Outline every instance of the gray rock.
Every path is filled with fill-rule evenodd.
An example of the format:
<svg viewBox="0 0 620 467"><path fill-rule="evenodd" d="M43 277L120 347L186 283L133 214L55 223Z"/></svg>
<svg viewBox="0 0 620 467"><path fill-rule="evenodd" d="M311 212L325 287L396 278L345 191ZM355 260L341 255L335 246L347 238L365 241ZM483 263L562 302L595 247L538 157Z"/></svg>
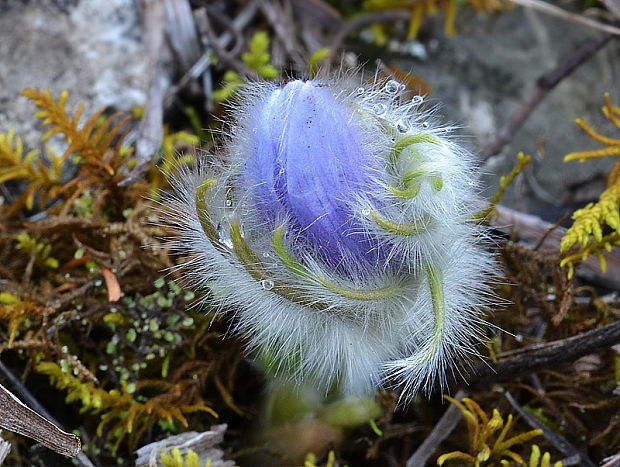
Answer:
<svg viewBox="0 0 620 467"><path fill-rule="evenodd" d="M0 56L2 63L0 70L0 132L15 128L29 147L38 147L41 130L35 131L33 126L38 124L33 117L36 108L23 97L19 97L19 92L28 87L47 89L57 98L63 89L71 92L66 108L71 114L81 102L85 104L85 118L103 106L127 111L145 103L147 59L138 17L132 0L42 0L35 2L8 1L4 3L0 15Z"/></svg>
<svg viewBox="0 0 620 467"><path fill-rule="evenodd" d="M442 34L442 17L433 22L433 40L428 44L426 60L400 58L398 66L419 75L433 87L429 102L441 103L441 115L460 126L464 144L475 153L491 141L501 127L533 89L539 76L550 70L588 39L598 35L598 31L536 12L517 7L511 12L494 17L470 14L462 7L457 20L458 37L448 38ZM514 183L502 203L530 212L543 212L547 218L553 218L553 204L558 205L573 194L570 187L594 178L598 174L605 177L614 161L601 159L583 164L576 162L564 163L563 158L568 152L600 148L600 144L588 137L575 123L576 118L582 118L601 133L618 138L618 132L603 116L600 109L604 102L604 93L610 91L613 103L620 104L620 41L612 40L592 58L560 83L535 110L513 140L499 156L490 159L483 166L486 194L492 195L497 187L500 175L508 173L515 163L519 150L534 156L529 182ZM542 146L544 154L538 151Z"/></svg>

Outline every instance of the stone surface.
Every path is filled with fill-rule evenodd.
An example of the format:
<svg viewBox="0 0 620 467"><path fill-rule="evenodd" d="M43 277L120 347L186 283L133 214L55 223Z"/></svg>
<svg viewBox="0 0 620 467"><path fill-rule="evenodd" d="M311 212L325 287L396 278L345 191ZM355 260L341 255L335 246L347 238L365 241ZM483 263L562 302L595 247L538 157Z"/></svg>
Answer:
<svg viewBox="0 0 620 467"><path fill-rule="evenodd" d="M0 132L15 128L30 148L39 145L40 123L33 119L34 106L17 94L26 87L49 88L56 97L65 88L71 93L67 107L71 113L83 101L89 113L103 106L124 110L144 104L147 59L133 0L41 0L36 2L5 0L0 7ZM457 17L458 37L444 37L442 15L425 22L428 42L399 42L392 48L406 53L392 54L386 50L383 61L396 60L400 67L418 74L434 88L428 102L440 105L440 113L449 121L462 127L458 135L474 154L489 142L533 88L538 77L549 70L586 40L597 35L597 31L543 14L517 7L513 11L496 16L478 15L463 7ZM532 154L535 160L527 175L516 182L502 201L519 209L540 214L548 220L556 221L566 202L584 202L595 199L604 187L605 177L612 161L600 160L582 164L561 162L567 152L601 147L576 127L575 118L581 117L605 134L617 137L617 133L599 112L607 90L615 103L620 103L620 41L614 40L550 93L503 152L483 165L486 196L494 194L500 174L510 171L519 150ZM173 73L172 66L162 66L165 75Z"/></svg>
<svg viewBox="0 0 620 467"><path fill-rule="evenodd" d="M432 24L434 40L427 45L426 58L398 58L398 66L419 75L433 87L429 102L440 104L440 113L448 120L460 124L464 143L475 153L488 143L532 90L538 77L550 70L588 39L599 35L598 31L523 8L516 8L511 12L495 17L470 14L465 11L457 18L458 37L446 38L442 33L442 17ZM563 156L569 152L598 148L602 146L588 137L574 122L579 117L609 136L618 137L618 133L600 112L605 92L611 92L612 102L620 103L620 41L612 40L592 58L560 83L535 110L513 140L500 155L490 159L483 167L487 195L493 194L498 184L498 175L506 174L514 164L519 150L531 155L535 158L527 177L516 183L505 196L504 203L526 211L539 213L549 220L556 221L564 201L585 201L597 198L604 186L603 182L612 160L563 163ZM575 193L575 186L598 177L599 184L585 183L584 192Z"/></svg>
<svg viewBox="0 0 620 467"><path fill-rule="evenodd" d="M67 107L71 114L79 103L85 103L85 117L104 106L124 110L144 104L146 81L146 56L138 17L132 0L41 0L34 2L9 1L2 4L0 13L0 132L15 128L31 147L36 147L40 134L32 125L40 125L33 117L35 106L18 94L23 88L32 87L50 90L56 98L63 89L71 92Z"/></svg>

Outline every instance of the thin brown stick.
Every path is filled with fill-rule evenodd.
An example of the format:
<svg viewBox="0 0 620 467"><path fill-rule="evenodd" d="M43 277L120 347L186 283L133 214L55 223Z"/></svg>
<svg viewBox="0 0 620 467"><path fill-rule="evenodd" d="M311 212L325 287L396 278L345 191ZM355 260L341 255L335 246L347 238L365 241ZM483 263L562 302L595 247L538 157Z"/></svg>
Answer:
<svg viewBox="0 0 620 467"><path fill-rule="evenodd" d="M510 142L532 112L542 101L551 90L563 79L569 75L590 58L608 42L614 36L609 33L604 33L599 36L588 41L580 47L571 55L552 70L544 74L537 80L536 85L530 94L513 114L509 121L500 129L496 138L481 151L478 156L481 160L485 160L494 155L499 154L506 144Z"/></svg>
<svg viewBox="0 0 620 467"><path fill-rule="evenodd" d="M410 19L411 15L411 10L392 10L383 12L365 14L355 18L344 24L338 34L335 35L329 47L330 52L325 62L327 66L321 69L321 74L327 74L331 65L338 53L344 41L348 35L357 30L371 25L377 23L389 23L397 21L406 21Z"/></svg>
<svg viewBox="0 0 620 467"><path fill-rule="evenodd" d="M547 14L559 17L565 20L580 24L589 27L616 35L620 35L620 28L607 24L601 23L579 14L572 13L549 3L538 0L512 0L513 2L522 6L523 7L535 9L543 12Z"/></svg>
<svg viewBox="0 0 620 467"><path fill-rule="evenodd" d="M458 407L451 403L431 432L419 446L411 457L407 460L406 467L414 467L426 465L427 461L437 449L440 443L450 435L456 426L461 417L461 413ZM466 395L465 391L459 390L454 398L459 401Z"/></svg>
<svg viewBox="0 0 620 467"><path fill-rule="evenodd" d="M136 147L136 156L137 162L135 167L125 179L120 182L121 186L130 186L143 177L151 165L153 158L161 146L163 139L163 91L160 84L161 72L159 65L159 58L160 50L163 44L164 34L165 13L163 0L140 0L138 3L142 12L144 23L144 31L145 41L148 46L147 56L148 60L148 81L147 98L142 118L139 125Z"/></svg>
<svg viewBox="0 0 620 467"><path fill-rule="evenodd" d="M506 392L505 396L514 409L519 413L532 428L542 430L542 435L548 441L565 456L569 457L578 456L578 465L588 467L596 467L594 463L584 454L582 453L565 438L559 434L552 431L543 423L537 418L525 411L509 392Z"/></svg>
<svg viewBox="0 0 620 467"><path fill-rule="evenodd" d="M242 76L253 79L260 79L257 73L249 68L240 60L239 60L223 47L212 26L206 8L196 10L195 17L197 26L200 32L208 41L208 45L218 59L218 64L231 68Z"/></svg>
<svg viewBox="0 0 620 467"><path fill-rule="evenodd" d="M272 27L277 37L282 44L289 58L299 70L305 69L307 63L306 52L297 41L295 23L292 17L292 12L289 4L284 3L284 7L277 2L263 0L259 0L259 7L265 17Z"/></svg>
<svg viewBox="0 0 620 467"><path fill-rule="evenodd" d="M497 204L496 209L498 217L491 220L491 224L497 229L510 234L514 231L519 239L524 240L532 245L536 244L538 248L555 249L559 250L562 238L566 233L566 229L560 226L556 228L551 224L534 215L520 212ZM620 254L616 249L610 252L604 251L603 255L607 264L607 273L601 273L600 264L596 255L591 255L584 261L580 265L587 270L590 279L613 289L620 287Z"/></svg>
<svg viewBox="0 0 620 467"><path fill-rule="evenodd" d="M521 375L538 371L542 369L549 368L563 362L573 361L583 356L603 350L620 343L620 320L616 320L608 325L568 338L550 342L542 346L538 345L529 349L525 347L520 354L496 363L486 363L480 364L473 368L469 382L474 387L483 385L488 388L490 384L502 381L511 380Z"/></svg>

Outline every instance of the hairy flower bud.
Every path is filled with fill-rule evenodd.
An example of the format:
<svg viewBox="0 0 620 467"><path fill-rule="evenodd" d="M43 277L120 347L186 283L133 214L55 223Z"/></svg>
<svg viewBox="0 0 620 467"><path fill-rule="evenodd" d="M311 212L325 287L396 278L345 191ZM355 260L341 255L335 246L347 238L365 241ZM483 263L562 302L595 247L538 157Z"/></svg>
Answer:
<svg viewBox="0 0 620 467"><path fill-rule="evenodd" d="M289 228L302 234L324 261L335 266L343 262L349 264L361 261L374 252L362 231L355 231L353 223L355 217L350 202L351 196L358 196L369 191L372 185L372 159L365 153L356 129L351 124L349 110L341 107L328 88L321 87L312 82L292 81L283 88L272 91L266 102L258 111L254 125L257 129L253 147L245 164L242 177L246 188L273 229L281 219L290 218Z"/></svg>
<svg viewBox="0 0 620 467"><path fill-rule="evenodd" d="M250 83L233 109L236 120L222 146L223 154L176 178L176 195L169 199L169 225L179 233L170 246L190 258L180 266L192 285L211 290L210 298L228 310L235 310L234 330L247 338L249 345L273 371L297 381L311 381L326 389L336 386L346 393L360 393L389 383L404 383L406 394L431 387L436 379L443 383L447 371L480 340L479 314L489 301L488 279L495 269L490 255L478 244L483 232L470 220L476 197L476 183L468 154L446 137L447 129L436 126L420 108L421 95L409 100L402 84L392 81L359 88L342 81L292 81L281 87L266 83Z"/></svg>

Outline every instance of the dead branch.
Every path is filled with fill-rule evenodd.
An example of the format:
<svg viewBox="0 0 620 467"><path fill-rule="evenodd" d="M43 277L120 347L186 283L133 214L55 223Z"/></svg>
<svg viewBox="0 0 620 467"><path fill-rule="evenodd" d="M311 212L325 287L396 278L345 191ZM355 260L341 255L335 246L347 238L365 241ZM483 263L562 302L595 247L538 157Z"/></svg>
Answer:
<svg viewBox="0 0 620 467"><path fill-rule="evenodd" d="M450 404L431 432L419 446L412 456L407 460L406 467L414 467L426 465L428 460L437 449L440 443L448 437L452 432L461 418L461 413L458 407L454 404ZM462 400L466 395L466 391L459 390L454 397L458 401Z"/></svg>
<svg viewBox="0 0 620 467"><path fill-rule="evenodd" d="M142 8L145 33L145 42L148 47L148 83L147 98L142 119L139 126L136 144L136 154L137 164L131 172L120 184L124 186L132 185L143 176L151 165L152 159L159 149L163 140L163 91L161 87L159 60L160 49L163 43L165 15L163 0L140 0L139 4Z"/></svg>
<svg viewBox="0 0 620 467"><path fill-rule="evenodd" d="M515 3L527 8L530 8L538 10L550 15L556 16L566 20L615 35L620 35L620 28L610 25L601 23L581 15L569 12L556 6L540 0L511 0Z"/></svg>
<svg viewBox="0 0 620 467"><path fill-rule="evenodd" d="M532 428L542 430L542 436L564 455L568 457L577 457L577 465L588 467L597 467L589 458L570 443L566 438L551 430L537 418L525 411L509 392L506 392L505 396L514 409L516 410Z"/></svg>
<svg viewBox="0 0 620 467"><path fill-rule="evenodd" d="M328 75L330 67L342 46L342 44L348 35L357 30L371 25L377 23L392 23L398 21L406 21L410 19L411 15L411 10L391 10L386 12L370 13L361 15L351 20L343 25L338 34L335 35L329 47L330 52L325 62L328 65L320 71Z"/></svg>
<svg viewBox="0 0 620 467"><path fill-rule="evenodd" d="M295 23L293 19L290 4L283 8L278 3L265 0L259 0L259 7L265 17L271 25L277 37L282 44L288 56L293 62L298 69L302 70L305 68L307 61L306 53L297 41Z"/></svg>
<svg viewBox="0 0 620 467"><path fill-rule="evenodd" d="M569 361L573 361L585 355L601 351L620 343L620 319L609 324L578 335L540 345L536 345L522 349L519 355L494 363L481 363L472 369L469 385L473 387L484 387L489 388L492 383L510 380L527 373L531 373ZM454 376L451 384L455 383Z"/></svg>
<svg viewBox="0 0 620 467"><path fill-rule="evenodd" d="M62 431L48 414L32 395L29 399L29 403L37 408L40 413L46 415L46 418L24 404L0 384L0 427L38 441L50 449L65 456L76 457L81 449L81 442L76 435ZM19 388L22 393L28 389L0 362L0 371L9 378L11 382Z"/></svg>
<svg viewBox="0 0 620 467"><path fill-rule="evenodd" d="M555 68L544 74L537 80L536 85L530 94L513 114L509 121L501 128L495 140L488 144L478 155L481 160L485 160L494 155L499 154L506 144L510 142L532 112L542 101L551 90L563 79L569 75L590 58L608 42L614 36L610 33L605 32L596 38L590 40L577 49L573 54L568 57Z"/></svg>
<svg viewBox="0 0 620 467"><path fill-rule="evenodd" d="M524 213L499 205L495 207L499 216L492 220L490 224L498 229L509 234L516 231L517 237L533 245L538 244L547 249L559 249L561 240L567 231L562 227L556 227L534 215ZM596 281L612 288L620 288L620 254L617 250L610 252L603 252L607 265L607 273L603 274L600 270L599 260L595 255L591 255L581 264Z"/></svg>

